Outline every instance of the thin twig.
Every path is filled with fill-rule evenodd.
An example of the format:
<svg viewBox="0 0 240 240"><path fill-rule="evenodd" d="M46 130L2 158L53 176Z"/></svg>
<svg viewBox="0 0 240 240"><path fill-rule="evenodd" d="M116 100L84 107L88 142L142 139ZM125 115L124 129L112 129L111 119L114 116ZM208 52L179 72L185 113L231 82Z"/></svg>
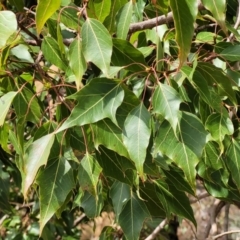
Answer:
<svg viewBox="0 0 240 240"><path fill-rule="evenodd" d="M153 231L147 238L144 239L147 240L154 240L157 236L160 231L164 228L167 223L167 219L164 219Z"/></svg>
<svg viewBox="0 0 240 240"><path fill-rule="evenodd" d="M240 233L240 230L230 230L232 231L224 232L223 233L213 236L212 239L214 240L222 236L234 233Z"/></svg>
<svg viewBox="0 0 240 240"><path fill-rule="evenodd" d="M202 199L210 196L211 195L207 192L205 192L200 194L195 198L197 199L194 199L190 200L190 204L196 203L197 202Z"/></svg>
<svg viewBox="0 0 240 240"><path fill-rule="evenodd" d="M236 14L237 19L235 23L234 28L234 29L238 30L237 29L240 24L240 0L238 0L238 5L237 16ZM232 39L234 35L235 34L231 33L227 40L227 42L230 42Z"/></svg>

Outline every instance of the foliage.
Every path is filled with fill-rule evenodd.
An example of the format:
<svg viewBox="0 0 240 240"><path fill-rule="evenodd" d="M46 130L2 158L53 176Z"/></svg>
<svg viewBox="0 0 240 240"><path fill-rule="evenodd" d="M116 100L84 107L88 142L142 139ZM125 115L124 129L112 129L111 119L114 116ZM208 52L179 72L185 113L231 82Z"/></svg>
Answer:
<svg viewBox="0 0 240 240"><path fill-rule="evenodd" d="M233 203L240 201L240 164L239 160L240 150L238 107L240 99L239 86L240 36L235 25L237 5L237 0L220 1L174 0L147 1L143 0L100 0L96 1L64 0L39 0L36 7L29 2L8 0L0 3L0 150L0 213L3 235L8 239L30 239L34 238L53 239L58 236L68 239L80 238L81 233L75 221L81 213L86 214L85 220L100 216L102 211L115 212L115 222L121 227L121 231L114 225L102 232L102 239L111 239L118 234L125 239L140 239L142 226L154 220L171 219L176 215L197 224L187 195L196 196L196 179L201 180L206 190L213 196Z"/></svg>

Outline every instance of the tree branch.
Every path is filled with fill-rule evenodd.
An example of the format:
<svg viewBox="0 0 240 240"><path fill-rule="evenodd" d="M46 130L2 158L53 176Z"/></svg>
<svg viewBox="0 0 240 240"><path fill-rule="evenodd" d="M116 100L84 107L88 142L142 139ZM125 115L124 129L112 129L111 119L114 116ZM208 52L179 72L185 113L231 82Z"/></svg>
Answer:
<svg viewBox="0 0 240 240"><path fill-rule="evenodd" d="M234 233L240 233L240 230L232 230L230 231L221 233L221 234L216 235L213 237L212 238L212 239L216 239L222 236Z"/></svg>
<svg viewBox="0 0 240 240"><path fill-rule="evenodd" d="M166 23L174 21L173 20L173 16L172 12L170 12L166 15L163 15L155 18L140 22L131 24L129 30L129 34L139 31L147 29L152 29L152 28ZM200 10L204 9L204 7L201 2L200 0L198 2L198 9Z"/></svg>
<svg viewBox="0 0 240 240"><path fill-rule="evenodd" d="M167 219L164 219L153 231L145 240L154 240L159 232L164 228L167 223Z"/></svg>

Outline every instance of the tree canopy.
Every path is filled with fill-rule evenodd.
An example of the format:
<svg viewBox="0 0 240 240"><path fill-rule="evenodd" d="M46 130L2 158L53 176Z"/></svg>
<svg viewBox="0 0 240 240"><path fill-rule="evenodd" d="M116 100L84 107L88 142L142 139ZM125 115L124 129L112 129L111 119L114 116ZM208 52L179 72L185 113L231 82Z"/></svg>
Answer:
<svg viewBox="0 0 240 240"><path fill-rule="evenodd" d="M5 230L3 235L9 239L36 239L40 236L44 239L53 239L58 236L76 240L83 232L77 228L77 220L82 213L87 220L93 219L105 212L114 213L114 224L101 232L101 239L143 239L143 224L172 220L176 216L190 220L197 227L189 196L198 197L196 190L197 184L201 184L210 196L238 205L240 201L240 145L238 105L240 101L239 86L240 37L238 28L240 23L238 0L151 0L41 0L37 1L9 0L0 2L0 217ZM27 220L23 224L23 215Z"/></svg>

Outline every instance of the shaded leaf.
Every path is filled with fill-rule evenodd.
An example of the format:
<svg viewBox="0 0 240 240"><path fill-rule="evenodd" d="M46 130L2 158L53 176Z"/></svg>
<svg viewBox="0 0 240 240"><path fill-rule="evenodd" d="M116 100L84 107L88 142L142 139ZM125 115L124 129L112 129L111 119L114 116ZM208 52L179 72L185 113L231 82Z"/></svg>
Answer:
<svg viewBox="0 0 240 240"><path fill-rule="evenodd" d="M0 117L0 126L2 126L3 125L8 112L12 102L17 93L18 92L13 92L11 91L3 95L0 99L0 110L1 108Z"/></svg>
<svg viewBox="0 0 240 240"><path fill-rule="evenodd" d="M61 0L42 0L38 2L36 10L36 26L38 35L39 35L47 20L59 9L61 2Z"/></svg>
<svg viewBox="0 0 240 240"><path fill-rule="evenodd" d="M91 125L92 128L94 133L94 143L97 150L99 145L104 145L105 147L118 153L118 154L127 158L129 158L129 155L127 150L123 143L122 134L122 130L114 124L108 119L104 119L104 120L99 121Z"/></svg>
<svg viewBox="0 0 240 240"><path fill-rule="evenodd" d="M76 125L82 126L82 125L96 122L105 118L110 118L117 125L115 114L116 116L116 111L122 102L124 97L124 92L119 81L111 79L103 78L96 78L75 94L68 98L77 99L78 103L72 111L69 117L58 130L57 132L59 132Z"/></svg>
<svg viewBox="0 0 240 240"><path fill-rule="evenodd" d="M54 141L55 135L53 134L48 134L37 140L32 143L27 150L27 152L24 158L25 158L24 169L24 174L22 184L23 193L25 200L27 197L27 193L29 188L32 184L40 167L47 164L47 161Z"/></svg>
<svg viewBox="0 0 240 240"><path fill-rule="evenodd" d="M11 49L11 54L12 54L17 57L17 58L30 63L34 63L34 61L31 55L28 50L30 49L25 45L21 44L20 44L15 47Z"/></svg>
<svg viewBox="0 0 240 240"><path fill-rule="evenodd" d="M224 49L219 55L225 60L233 62L236 61L240 61L240 45L232 45L234 46L230 46Z"/></svg>
<svg viewBox="0 0 240 240"><path fill-rule="evenodd" d="M130 158L134 161L135 164L141 178L144 178L143 167L146 155L146 150L149 144L150 134L151 136L150 121L150 115L143 103L141 103L141 104L133 109L128 115L126 119L124 124L123 135L123 141L129 153Z"/></svg>
<svg viewBox="0 0 240 240"><path fill-rule="evenodd" d="M146 218L150 216L150 214L144 202L138 198L134 193L131 198L126 204L124 208L119 216L119 223L124 232L125 236L127 240L138 240L141 229Z"/></svg>
<svg viewBox="0 0 240 240"><path fill-rule="evenodd" d="M83 54L86 60L91 62L94 63L107 77L109 71L112 52L112 40L111 36L107 30L98 20L94 19L88 18L85 22L82 27L81 33L82 39L82 46Z"/></svg>
<svg viewBox="0 0 240 240"><path fill-rule="evenodd" d="M84 192L85 190L87 191L97 198L97 185L99 178L99 176L102 170L100 166L94 156L91 155L87 152L85 156L81 161L80 165L79 166L78 178L80 185Z"/></svg>
<svg viewBox="0 0 240 240"><path fill-rule="evenodd" d="M41 233L45 225L50 219L64 203L69 193L75 185L73 176L73 172L71 166L65 158L60 158L49 162L45 168L41 170L37 178L37 184L39 185L40 191L40 233Z"/></svg>

